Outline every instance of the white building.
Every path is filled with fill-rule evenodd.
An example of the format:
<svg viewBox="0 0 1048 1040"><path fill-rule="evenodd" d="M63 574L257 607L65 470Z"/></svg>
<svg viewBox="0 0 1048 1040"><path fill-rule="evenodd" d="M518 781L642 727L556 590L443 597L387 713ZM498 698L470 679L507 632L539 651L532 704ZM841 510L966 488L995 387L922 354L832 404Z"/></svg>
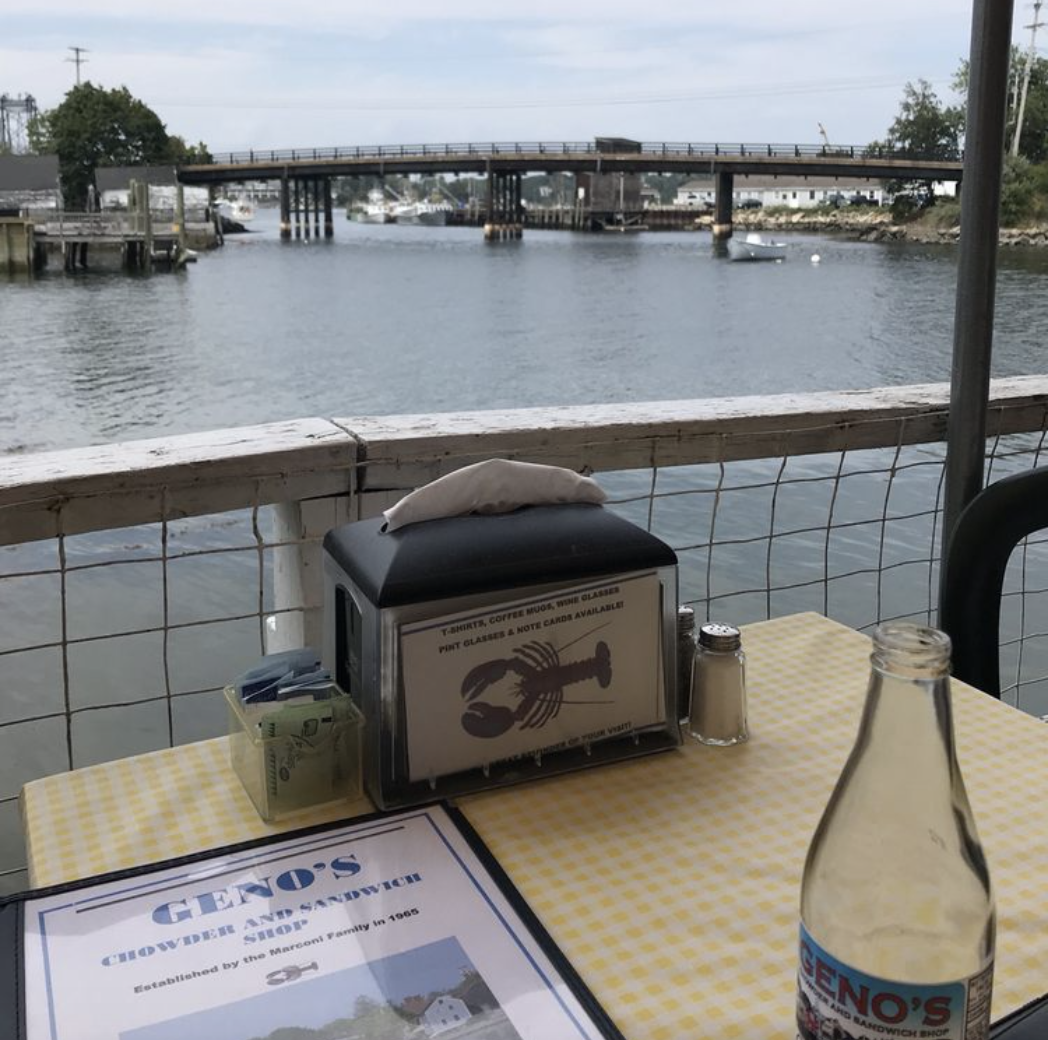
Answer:
<svg viewBox="0 0 1048 1040"><path fill-rule="evenodd" d="M140 166L135 167L100 167L94 172L99 201L99 208L103 210L127 210L129 201L129 187L132 180L149 184L150 209L175 209L178 182L174 166ZM187 186L183 188L184 204L187 210L201 210L208 205L208 191L207 187Z"/></svg>
<svg viewBox="0 0 1048 1040"><path fill-rule="evenodd" d="M883 204L886 194L880 181L859 178L841 179L792 177L784 175L779 177L735 175L733 185L733 202L736 207L746 200L755 200L765 207L782 207L794 209L804 209L832 203L847 203L854 197L860 196L873 204ZM676 205L710 208L714 205L716 193L714 177L693 178L679 186L675 200Z"/></svg>
<svg viewBox="0 0 1048 1040"><path fill-rule="evenodd" d="M472 1016L467 1006L460 998L444 995L435 999L423 1013L422 1018L425 1029L430 1036L434 1036L464 1023Z"/></svg>

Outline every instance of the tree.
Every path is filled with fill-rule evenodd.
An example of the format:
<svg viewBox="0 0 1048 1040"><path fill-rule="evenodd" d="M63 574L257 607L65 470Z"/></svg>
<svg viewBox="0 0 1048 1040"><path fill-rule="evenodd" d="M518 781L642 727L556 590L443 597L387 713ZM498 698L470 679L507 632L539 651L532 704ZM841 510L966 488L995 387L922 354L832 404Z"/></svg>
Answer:
<svg viewBox="0 0 1048 1040"><path fill-rule="evenodd" d="M37 153L57 153L65 206L76 209L84 208L96 167L106 165L142 165L176 161L176 151L162 121L147 105L132 96L126 87L108 90L86 83L72 87L60 105L35 117L27 127L31 148Z"/></svg>
<svg viewBox="0 0 1048 1040"><path fill-rule="evenodd" d="M208 148L202 141L194 145L187 145L185 141L181 136L174 135L169 138L169 150L171 160L180 165L211 163L213 157Z"/></svg>
<svg viewBox="0 0 1048 1040"><path fill-rule="evenodd" d="M1033 163L1044 162L1048 157L1048 59L1035 57L1031 67L1019 144L1018 154ZM1012 46L1010 57L1008 81L1005 146L1010 155L1015 136L1023 82L1028 55L1018 47ZM965 108L969 85L970 70L968 60L963 60L953 78L952 87L961 98L961 110Z"/></svg>
<svg viewBox="0 0 1048 1040"><path fill-rule="evenodd" d="M930 83L922 79L916 85L907 82L897 116L888 130L888 148L897 154L930 160L954 161L960 158L960 143L964 127L964 110L962 106L944 106L933 91Z"/></svg>
<svg viewBox="0 0 1048 1040"><path fill-rule="evenodd" d="M965 106L944 106L932 90L931 84L924 80L918 80L917 84L907 83L897 116L889 128L886 141L873 141L867 148L867 154L878 157L908 157L938 161L957 161L962 151L960 145L965 122ZM931 181L885 182L885 187L894 193L902 191L904 200L922 199L929 205L934 199Z"/></svg>

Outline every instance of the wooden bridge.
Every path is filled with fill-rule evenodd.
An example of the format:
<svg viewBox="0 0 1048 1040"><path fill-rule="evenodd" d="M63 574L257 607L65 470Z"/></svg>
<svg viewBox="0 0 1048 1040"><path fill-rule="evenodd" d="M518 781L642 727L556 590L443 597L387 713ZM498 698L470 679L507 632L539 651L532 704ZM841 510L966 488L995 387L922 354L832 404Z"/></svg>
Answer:
<svg viewBox="0 0 1048 1040"><path fill-rule="evenodd" d="M209 163L182 166L177 173L182 184L211 185L250 180L278 180L281 186L281 234L290 239L292 215L297 236L303 214L307 237L311 218L318 234L323 210L325 237L333 234L331 181L334 177L427 174L482 174L488 178L488 229L518 228L522 225L520 178L528 172L567 172L590 177L606 174L672 173L687 175L707 174L716 178L715 236L730 237L733 179L736 175L795 176L819 178L862 177L885 180L960 181L963 164L957 159L923 156L881 147L784 144L647 143L618 138L598 138L592 142L456 143L343 147L219 153Z"/></svg>

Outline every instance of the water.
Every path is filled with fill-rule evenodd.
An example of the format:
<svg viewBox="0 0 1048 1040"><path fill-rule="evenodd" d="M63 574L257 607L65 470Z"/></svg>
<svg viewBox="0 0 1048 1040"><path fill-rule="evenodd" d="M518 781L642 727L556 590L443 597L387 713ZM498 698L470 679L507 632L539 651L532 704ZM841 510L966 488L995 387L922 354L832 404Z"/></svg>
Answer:
<svg viewBox="0 0 1048 1040"><path fill-rule="evenodd" d="M332 417L833 390L950 380L956 251L950 247L864 243L794 234L784 264L731 264L715 256L707 232L605 236L529 231L521 242L484 244L479 228L373 227L338 219L334 241L279 242L276 212L261 210L250 235L235 237L182 273L135 276L112 270L0 280L0 452L31 452L319 415ZM250 516L238 514L170 524L168 556L185 546L250 547L240 554L170 559L166 606L159 593L161 545L155 526L96 533L65 540L69 567L121 559L122 564L68 572L69 638L69 660L56 648L0 656L0 871L22 863L15 796L23 782L68 767L64 720L4 726L18 719L64 710L64 666L74 715L70 739L74 766L215 734L226 726L220 695L205 692L253 663L261 648L256 618L172 630L166 647L159 633L117 634L171 624L250 615L257 607L258 565ZM1048 330L1048 252L1009 250L1000 254L994 375L1042 373ZM876 562L883 543L887 565L928 540L926 518L875 529L842 528L828 546L819 532L790 548L789 572L775 570L773 581L803 580L809 565L839 573ZM61 640L61 582L54 572L0 581L0 651ZM715 589L762 587L765 564L743 545L719 548ZM849 623L864 623L879 604L890 615L894 602L871 602L871 578L833 583L829 613ZM769 492L763 489L722 497L718 534L759 521L766 533ZM778 527L802 527L831 485L784 485L775 507ZM0 575L57 569L54 542L0 549ZM664 516L662 502L655 511L658 534L709 529L708 515ZM773 613L824 607L819 588L773 596ZM706 570L701 556L681 560L682 581L701 583ZM906 499L908 482L925 485L920 471L901 471L895 485ZM852 507L846 478L834 514L839 523ZM808 475L817 462L799 458L789 472ZM731 620L746 620L745 603L735 600ZM168 672L175 698L162 698ZM859 501L858 516L880 515ZM912 580L927 586L926 567Z"/></svg>
<svg viewBox="0 0 1048 1040"><path fill-rule="evenodd" d="M731 264L714 257L707 232L606 236L530 231L521 242L484 244L479 229L371 226L338 219L335 239L280 243L275 210L261 210L250 235L232 238L183 273L134 277L119 272L49 273L35 279L0 282L0 363L5 375L0 421L0 451L33 451L317 415L344 416L810 391L950 380L956 251L951 247L861 243L789 234L790 260L780 265ZM1047 256L1035 250L1002 253L994 375L1038 373L1048 326Z"/></svg>

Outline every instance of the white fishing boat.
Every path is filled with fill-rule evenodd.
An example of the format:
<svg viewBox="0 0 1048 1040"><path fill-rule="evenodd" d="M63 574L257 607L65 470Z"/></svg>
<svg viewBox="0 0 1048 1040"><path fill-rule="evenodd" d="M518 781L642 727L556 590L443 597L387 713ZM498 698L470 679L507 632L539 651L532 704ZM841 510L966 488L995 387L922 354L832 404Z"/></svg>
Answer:
<svg viewBox="0 0 1048 1040"><path fill-rule="evenodd" d="M386 196L382 189L377 188L369 191L366 201L361 208L355 211L355 219L363 223L376 224L392 223L394 219L393 206L391 202Z"/></svg>
<svg viewBox="0 0 1048 1040"><path fill-rule="evenodd" d="M390 210L393 223L404 225L413 225L419 223L418 215L419 215L418 203L410 200L404 200L393 203Z"/></svg>
<svg viewBox="0 0 1048 1040"><path fill-rule="evenodd" d="M729 259L733 261L756 261L761 260L780 261L785 259L786 253L786 242L765 240L760 234L750 232L742 239L734 237L730 238L727 243Z"/></svg>
<svg viewBox="0 0 1048 1040"><path fill-rule="evenodd" d="M417 222L422 225L433 226L444 226L447 222L448 213L453 209L449 202L428 200L419 202L417 206Z"/></svg>
<svg viewBox="0 0 1048 1040"><path fill-rule="evenodd" d="M451 206L446 202L408 198L403 198L392 204L392 213L394 222L398 224L412 225L443 226L446 222Z"/></svg>

